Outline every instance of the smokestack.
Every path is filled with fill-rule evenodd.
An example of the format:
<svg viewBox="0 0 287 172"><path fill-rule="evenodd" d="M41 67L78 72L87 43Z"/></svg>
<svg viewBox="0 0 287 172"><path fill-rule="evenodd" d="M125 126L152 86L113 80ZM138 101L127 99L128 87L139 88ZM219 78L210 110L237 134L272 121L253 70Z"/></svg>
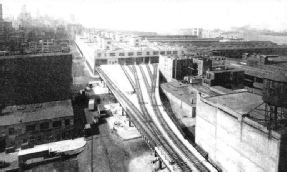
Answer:
<svg viewBox="0 0 287 172"><path fill-rule="evenodd" d="M0 21L4 20L3 19L2 10L2 4L0 4Z"/></svg>

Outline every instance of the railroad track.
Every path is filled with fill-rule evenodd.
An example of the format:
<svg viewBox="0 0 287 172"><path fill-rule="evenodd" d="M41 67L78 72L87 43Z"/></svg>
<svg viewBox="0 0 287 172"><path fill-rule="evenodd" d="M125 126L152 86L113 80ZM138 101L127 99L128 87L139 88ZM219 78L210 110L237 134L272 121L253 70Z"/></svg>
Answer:
<svg viewBox="0 0 287 172"><path fill-rule="evenodd" d="M122 68L137 94L142 114L135 106L121 91L102 70L100 67L96 69L98 72L107 83L110 87L110 88L118 98L122 105L126 105L127 109L126 110L133 122L144 138L151 149L155 149L155 147L162 146L181 171L211 171L205 167L201 161L195 156L191 152L175 133L164 118L158 106L157 101L155 97L155 91L158 86L156 80L157 82L157 65L154 65L154 70L153 74L148 66L147 67L148 74L151 80L150 85L146 76L146 75L141 66L139 66L142 76L144 84L140 84L137 71L134 66L128 66L132 74L134 74L134 81L124 67ZM164 136L163 135L151 118L151 117L144 101L142 89L147 89L149 101L151 102L152 110L160 122L161 123L157 125L161 125L167 133L168 137ZM179 153L185 157L185 162L179 154ZM173 146L176 145L176 149L171 146L171 142Z"/></svg>
<svg viewBox="0 0 287 172"><path fill-rule="evenodd" d="M154 72L151 79L152 83L152 89L148 83L147 79L141 67L141 71L144 79L145 84L148 90L149 88L150 90L150 94L149 94L153 109L159 120L162 125L167 133L174 143L175 144L179 147L182 152L199 171L208 171L210 170L206 168L199 159L192 154L189 150L180 140L180 139L169 126L167 122L164 119L158 107L155 97L155 88L157 84L156 82L157 80L157 65L154 65ZM149 76L150 74L152 72L149 72Z"/></svg>
<svg viewBox="0 0 287 172"><path fill-rule="evenodd" d="M114 91L114 95L115 95L124 107L125 104L127 108L128 107L131 109L126 109L127 113L128 113L130 118L132 118L132 119L135 124L135 125L137 128L145 138L145 139L149 140L148 145L152 148L156 146L157 145L155 136L153 134L150 130L146 125L146 120L141 117L141 113L133 104L119 89L102 70L101 68L96 68L97 71L105 81L110 87L111 90Z"/></svg>
<svg viewBox="0 0 287 172"><path fill-rule="evenodd" d="M167 140L168 139L161 134L157 136L160 136L162 140L161 144L165 150L179 168L183 171L192 171L189 167L184 161L172 147ZM149 85L147 79L141 66L139 66L139 68L142 74L145 84L148 89L147 92L148 90L149 97L150 97L152 93L151 89L152 90L151 86ZM135 84L138 85L140 88L139 82L138 75L137 71L134 66L132 66L133 74L134 72L135 80L139 83ZM159 127L155 126L155 129L158 130L157 128ZM139 95L143 93L141 92L140 92ZM155 75L154 77L156 77Z"/></svg>

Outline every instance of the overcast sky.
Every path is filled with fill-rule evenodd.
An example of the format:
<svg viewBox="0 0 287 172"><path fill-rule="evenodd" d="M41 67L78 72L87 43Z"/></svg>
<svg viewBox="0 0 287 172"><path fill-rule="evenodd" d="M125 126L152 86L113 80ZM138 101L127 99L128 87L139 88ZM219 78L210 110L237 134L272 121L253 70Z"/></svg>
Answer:
<svg viewBox="0 0 287 172"><path fill-rule="evenodd" d="M34 14L39 10L40 14L48 14L52 16L57 16L69 19L71 14L74 14L76 19L85 26L90 27L108 28L112 29L145 30L149 31L154 30L164 30L180 28L197 27L201 27L205 29L213 29L218 28L227 30L233 27L238 27L250 25L251 27L269 29L277 31L287 30L287 0L2 0L4 16L12 15L17 16L23 4L26 4L27 10Z"/></svg>

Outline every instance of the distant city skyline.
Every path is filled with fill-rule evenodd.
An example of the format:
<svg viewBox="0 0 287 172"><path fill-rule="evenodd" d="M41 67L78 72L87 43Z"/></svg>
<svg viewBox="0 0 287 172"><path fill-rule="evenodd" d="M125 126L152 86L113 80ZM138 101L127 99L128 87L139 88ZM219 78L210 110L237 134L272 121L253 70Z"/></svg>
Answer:
<svg viewBox="0 0 287 172"><path fill-rule="evenodd" d="M4 18L10 16L17 17L20 12L23 5L25 4L28 11L34 16L38 13L42 15L49 14L47 15L69 20L73 14L77 22L81 23L86 27L105 28L109 29L128 30L157 31L167 31L173 29L199 27L206 29L214 29L218 28L224 30L229 30L233 27L249 26L253 28L262 29L267 29L277 31L287 31L287 0L197 0L109 0L63 0L59 1L53 0L46 1L28 0L2 0L3 8L3 14Z"/></svg>

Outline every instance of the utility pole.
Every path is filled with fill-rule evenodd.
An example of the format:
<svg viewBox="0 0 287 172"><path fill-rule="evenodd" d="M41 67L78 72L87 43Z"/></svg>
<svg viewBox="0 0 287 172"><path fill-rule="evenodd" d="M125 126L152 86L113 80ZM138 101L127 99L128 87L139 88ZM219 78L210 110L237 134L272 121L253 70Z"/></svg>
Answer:
<svg viewBox="0 0 287 172"><path fill-rule="evenodd" d="M93 134L91 137L91 165L90 163L91 167L91 172L93 172Z"/></svg>

